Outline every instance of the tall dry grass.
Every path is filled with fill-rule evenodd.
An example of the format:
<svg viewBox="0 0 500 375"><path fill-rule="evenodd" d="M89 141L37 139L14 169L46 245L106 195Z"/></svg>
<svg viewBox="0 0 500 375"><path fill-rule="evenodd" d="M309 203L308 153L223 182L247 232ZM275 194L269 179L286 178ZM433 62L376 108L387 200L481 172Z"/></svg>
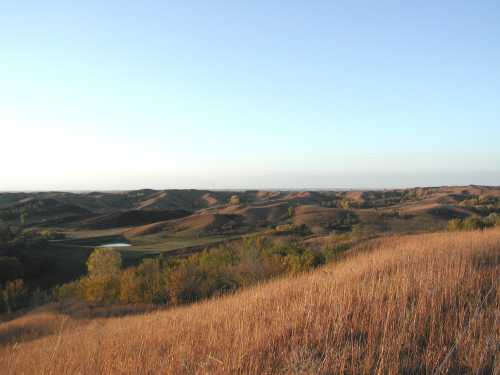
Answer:
<svg viewBox="0 0 500 375"><path fill-rule="evenodd" d="M65 328L63 324L45 337L22 342L5 344L0 350L0 372L7 374L344 374L365 373L387 374L402 373L498 373L500 369L498 356L500 337L499 326L500 230L479 232L425 235L389 238L366 245L350 258L300 277L275 281L243 291L235 295L161 312L150 313L138 316L95 320Z"/></svg>

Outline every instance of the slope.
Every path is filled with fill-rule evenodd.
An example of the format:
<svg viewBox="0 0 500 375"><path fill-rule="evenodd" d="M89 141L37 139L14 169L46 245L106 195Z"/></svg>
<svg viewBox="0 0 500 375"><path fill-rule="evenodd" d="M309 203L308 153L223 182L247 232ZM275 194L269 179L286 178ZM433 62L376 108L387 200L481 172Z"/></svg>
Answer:
<svg viewBox="0 0 500 375"><path fill-rule="evenodd" d="M0 366L6 374L37 373L79 374L88 373L130 374L134 373L199 374L274 374L387 373L428 373L434 371L452 373L493 373L499 369L495 359L498 330L492 330L499 306L500 250L500 233L499 229L481 232L408 236L397 236L364 244L357 248L350 258L303 276L278 280L233 295L188 306L136 316L82 321L74 326L75 319L53 314L59 324L50 323L44 314L40 327L48 327L44 337L30 336L21 323L14 321L0 325L0 333L8 326L11 341L0 344ZM17 335L11 333L17 328L22 332ZM38 329L35 320L30 325Z"/></svg>

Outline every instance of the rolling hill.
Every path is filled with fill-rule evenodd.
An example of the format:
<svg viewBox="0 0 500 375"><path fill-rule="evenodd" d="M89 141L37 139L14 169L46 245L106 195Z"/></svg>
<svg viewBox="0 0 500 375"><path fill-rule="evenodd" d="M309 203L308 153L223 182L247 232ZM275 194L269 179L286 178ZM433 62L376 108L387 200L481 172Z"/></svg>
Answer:
<svg viewBox="0 0 500 375"><path fill-rule="evenodd" d="M494 229L485 231L388 237L360 244L343 260L300 276L280 279L227 296L187 306L150 312L146 309L108 308L109 316L136 312L140 315L103 318L103 310L88 311L85 318L75 313L75 308L48 306L22 317L0 324L0 367L5 374L81 374L96 373L119 374L153 373L176 374L325 374L382 373L468 373L489 374L498 373L498 326L500 263L500 230Z"/></svg>

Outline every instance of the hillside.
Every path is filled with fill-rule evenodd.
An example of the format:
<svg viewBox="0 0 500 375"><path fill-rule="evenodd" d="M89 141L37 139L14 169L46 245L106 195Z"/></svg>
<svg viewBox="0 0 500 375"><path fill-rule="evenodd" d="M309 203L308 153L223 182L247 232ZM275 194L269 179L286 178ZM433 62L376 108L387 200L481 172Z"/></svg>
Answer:
<svg viewBox="0 0 500 375"><path fill-rule="evenodd" d="M5 374L87 374L94 373L123 374L150 373L183 374L235 374L428 373L498 373L498 322L495 317L500 305L498 282L500 278L500 229L482 231L390 237L361 244L344 260L298 277L276 280L232 295L187 306L127 317L84 319L72 315L71 310L54 307L46 307L21 318L0 324L0 367Z"/></svg>
<svg viewBox="0 0 500 375"><path fill-rule="evenodd" d="M185 256L221 245L244 236L266 235L274 241L290 240L314 248L333 248L363 239L392 234L428 233L445 230L451 220L481 220L480 225L493 225L495 221L500 222L500 187L465 186L421 187L406 189L379 190L281 191L252 190L242 191L218 191L185 189L77 192L62 192L58 191L36 192L0 193L0 256L16 257L22 264L25 272L23 279L34 289L40 287L45 289L81 277L85 270L87 257L94 247L124 242L131 246L119 248L126 265L138 264L145 258L162 254L166 257Z"/></svg>
<svg viewBox="0 0 500 375"><path fill-rule="evenodd" d="M237 191L179 190L157 190L145 189L132 191L79 193L63 192L0 193L0 219L12 225L45 226L77 226L87 220L99 222L111 222L103 225L109 228L114 223L110 214L117 215L130 210L137 215L137 211L186 211L190 212L205 211L216 211L241 215L250 226L275 225L286 219L288 207L312 207L317 213L319 207L328 208L348 209L357 215L356 211L374 209L396 211L406 215L433 215L438 220L469 216L475 214L485 215L500 210L500 187L469 186L465 187L434 187L392 190L340 191ZM322 214L333 217L333 221L326 222L326 226L313 220L312 225L320 232L324 232L331 224L336 225L337 214L332 211L322 210ZM148 223L149 219L138 219L136 226ZM166 219L156 215L159 222ZM306 223L311 218L304 218Z"/></svg>

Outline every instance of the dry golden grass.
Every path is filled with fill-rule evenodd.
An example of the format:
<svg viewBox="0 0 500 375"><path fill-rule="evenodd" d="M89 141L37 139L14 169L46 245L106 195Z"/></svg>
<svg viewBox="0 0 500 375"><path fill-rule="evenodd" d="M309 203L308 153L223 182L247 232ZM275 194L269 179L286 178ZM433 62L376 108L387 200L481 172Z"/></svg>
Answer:
<svg viewBox="0 0 500 375"><path fill-rule="evenodd" d="M79 325L73 321L57 325L46 337L5 344L0 349L0 372L7 374L300 374L376 373L383 374L406 373L498 373L500 369L498 356L500 337L498 320L500 295L498 284L500 273L500 230L482 232L424 235L387 238L363 246L350 258L303 276L275 281L243 291L235 295L169 310L128 317L90 320ZM25 319L6 323L12 326L26 324Z"/></svg>

